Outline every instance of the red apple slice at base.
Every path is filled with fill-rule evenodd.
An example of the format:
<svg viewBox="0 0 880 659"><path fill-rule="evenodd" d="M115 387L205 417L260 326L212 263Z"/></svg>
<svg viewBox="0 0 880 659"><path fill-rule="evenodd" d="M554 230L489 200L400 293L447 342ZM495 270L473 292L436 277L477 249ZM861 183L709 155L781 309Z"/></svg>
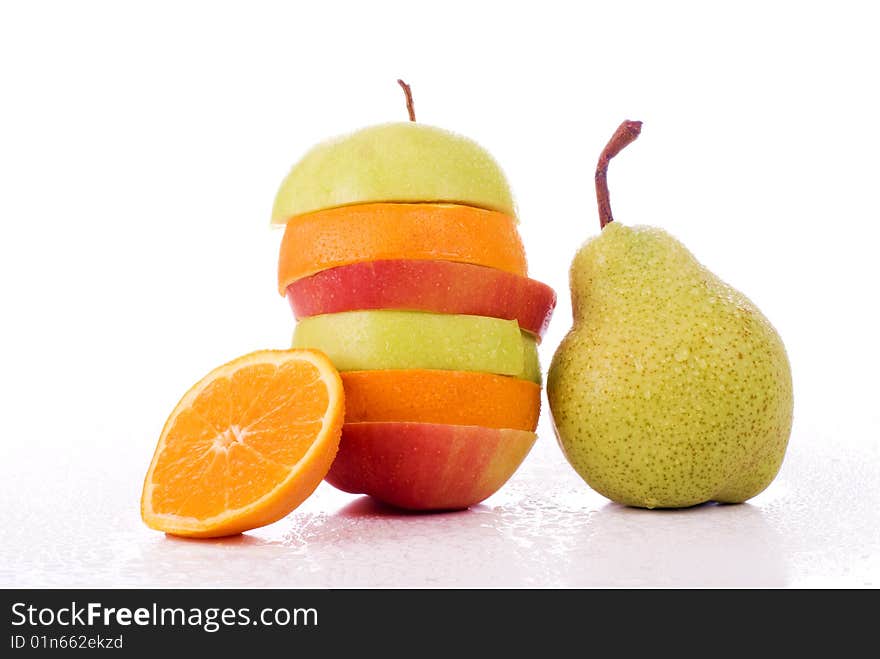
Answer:
<svg viewBox="0 0 880 659"><path fill-rule="evenodd" d="M367 494L383 502L400 508L414 510L448 510L463 509L480 502L496 492L513 474L530 450L536 439L535 433L520 430L420 423L394 423L367 422L345 424L338 453L325 480L338 489L355 494Z"/></svg>
<svg viewBox="0 0 880 659"><path fill-rule="evenodd" d="M357 310L388 309L485 316L517 321L521 328L540 338L546 329L556 302L555 292L547 285L532 279L486 266L446 261L418 260L378 260L336 267L296 281L287 287L287 297L296 318Z"/></svg>

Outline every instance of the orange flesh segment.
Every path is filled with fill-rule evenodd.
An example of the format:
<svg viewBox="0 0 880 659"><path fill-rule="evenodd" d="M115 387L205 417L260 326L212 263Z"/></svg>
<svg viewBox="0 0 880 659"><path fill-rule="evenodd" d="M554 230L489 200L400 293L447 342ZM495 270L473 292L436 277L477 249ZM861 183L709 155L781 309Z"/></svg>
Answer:
<svg viewBox="0 0 880 659"><path fill-rule="evenodd" d="M323 354L309 350L254 352L222 366L205 377L182 398L165 425L145 481L142 503L143 520L153 528L180 535L212 536L236 533L281 519L317 487L335 457L344 417L343 391L339 375Z"/></svg>

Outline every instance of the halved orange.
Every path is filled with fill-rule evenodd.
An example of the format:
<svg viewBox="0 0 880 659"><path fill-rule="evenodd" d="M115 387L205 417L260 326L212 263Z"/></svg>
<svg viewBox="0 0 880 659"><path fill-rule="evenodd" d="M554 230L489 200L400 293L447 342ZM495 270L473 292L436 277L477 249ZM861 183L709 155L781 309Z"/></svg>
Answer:
<svg viewBox="0 0 880 659"><path fill-rule="evenodd" d="M166 421L145 479L141 503L142 518L149 527L174 535L200 537L232 535L277 521L293 510L313 492L328 471L338 450L344 416L344 394L340 376L326 356L316 350L261 350L230 361L207 374L184 395Z"/></svg>
<svg viewBox="0 0 880 659"><path fill-rule="evenodd" d="M514 217L501 213L463 205L434 203L372 203L327 209L293 217L287 223L280 247L278 270L279 293L285 295L288 284L326 269L359 262L394 259L431 260L451 261L486 266L523 276L528 275L525 253Z"/></svg>
<svg viewBox="0 0 880 659"><path fill-rule="evenodd" d="M412 369L408 370L370 370L345 372L341 374L346 398L346 423L373 422L410 422L478 426L535 431L539 418L541 389L538 384L518 378L479 372Z"/></svg>

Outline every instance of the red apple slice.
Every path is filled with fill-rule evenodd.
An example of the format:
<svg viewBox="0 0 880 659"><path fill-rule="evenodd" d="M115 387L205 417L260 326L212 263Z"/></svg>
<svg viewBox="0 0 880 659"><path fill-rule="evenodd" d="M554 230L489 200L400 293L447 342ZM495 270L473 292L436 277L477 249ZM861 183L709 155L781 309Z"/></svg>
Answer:
<svg viewBox="0 0 880 659"><path fill-rule="evenodd" d="M355 494L364 493L393 506L413 510L446 510L463 509L480 502L496 492L518 468L536 440L535 433L520 430L420 423L366 422L345 424L338 453L325 480L338 489Z"/></svg>
<svg viewBox="0 0 880 659"><path fill-rule="evenodd" d="M422 260L379 260L336 267L296 281L287 287L287 297L296 319L317 315L359 310L388 309L485 316L518 321L519 326L540 338L546 329L556 302L555 292L549 286L532 279L486 266L446 261Z"/></svg>

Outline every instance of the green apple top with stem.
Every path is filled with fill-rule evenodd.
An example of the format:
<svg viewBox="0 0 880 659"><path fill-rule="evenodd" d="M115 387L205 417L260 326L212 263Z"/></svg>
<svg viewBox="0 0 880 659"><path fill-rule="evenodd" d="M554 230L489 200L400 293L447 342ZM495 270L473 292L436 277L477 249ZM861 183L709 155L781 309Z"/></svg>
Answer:
<svg viewBox="0 0 880 659"><path fill-rule="evenodd" d="M426 202L463 204L500 212L515 217L515 206L507 180L499 165L487 151L472 140L443 129L415 122L415 114L410 86L401 80L400 84L405 93L410 121L376 125L317 144L295 164L280 186L272 209L272 225L285 225L292 217L324 209L356 204L387 202L415 203Z"/></svg>

